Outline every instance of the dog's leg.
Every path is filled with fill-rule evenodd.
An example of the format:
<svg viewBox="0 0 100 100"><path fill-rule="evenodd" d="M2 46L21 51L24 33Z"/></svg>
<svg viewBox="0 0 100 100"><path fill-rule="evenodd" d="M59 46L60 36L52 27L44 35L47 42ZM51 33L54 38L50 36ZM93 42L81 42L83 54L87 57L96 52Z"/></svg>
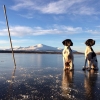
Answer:
<svg viewBox="0 0 100 100"><path fill-rule="evenodd" d="M73 69L73 64L74 66L73 61L72 61L69 63L70 67L70 71L74 70Z"/></svg>
<svg viewBox="0 0 100 100"><path fill-rule="evenodd" d="M94 70L98 70L98 63L96 55L93 60L93 68Z"/></svg>
<svg viewBox="0 0 100 100"><path fill-rule="evenodd" d="M87 58L85 58L85 63L83 67L83 70L87 70L86 69Z"/></svg>
<svg viewBox="0 0 100 100"><path fill-rule="evenodd" d="M98 60L96 63L96 68L95 66L96 70L99 70L98 65Z"/></svg>
<svg viewBox="0 0 100 100"><path fill-rule="evenodd" d="M64 65L63 70L65 70L66 69L65 62L64 56L63 58L63 67Z"/></svg>
<svg viewBox="0 0 100 100"><path fill-rule="evenodd" d="M93 69L97 71L98 69L98 61L94 61L93 65Z"/></svg>
<svg viewBox="0 0 100 100"><path fill-rule="evenodd" d="M86 70L90 71L91 69L92 62L88 60L88 69Z"/></svg>

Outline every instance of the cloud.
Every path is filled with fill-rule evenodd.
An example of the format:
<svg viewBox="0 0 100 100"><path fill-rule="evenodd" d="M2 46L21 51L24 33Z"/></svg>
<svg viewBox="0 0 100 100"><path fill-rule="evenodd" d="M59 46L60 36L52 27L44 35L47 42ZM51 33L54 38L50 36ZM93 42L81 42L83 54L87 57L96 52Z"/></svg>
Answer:
<svg viewBox="0 0 100 100"><path fill-rule="evenodd" d="M73 7L73 8L71 8L71 11L72 11L71 13L73 14L80 14L80 15L94 15L98 13L95 11L95 9L91 7L86 7L86 6L77 6L77 7ZM70 13L70 12L69 12Z"/></svg>
<svg viewBox="0 0 100 100"><path fill-rule="evenodd" d="M35 1L31 0L26 1L28 0L15 0L15 4L16 5L12 6L11 7L12 10L16 10L16 11L25 9L30 12L37 11L38 11L45 14L45 13L48 14L74 14L87 15L100 14L100 12L97 11L98 7L99 7L98 4L99 6L99 1L94 3L93 1L87 0L89 1L85 0L54 0L56 1L52 0L46 0L49 2L43 2L45 1L40 2L40 0L33 0ZM95 5L97 6L94 6Z"/></svg>
<svg viewBox="0 0 100 100"><path fill-rule="evenodd" d="M80 27L65 26L63 25L57 26L59 25L55 25L51 28L45 28L45 29L41 27L35 27L21 26L11 26L10 28L10 32L12 36L23 36L30 35L28 36L35 35L43 35L47 34L45 35L50 34L74 34L81 33L82 32L82 28ZM3 36L4 36L8 35L7 30L8 29L1 29L0 31L0 35Z"/></svg>
<svg viewBox="0 0 100 100"><path fill-rule="evenodd" d="M62 25L56 25L55 23L54 28L57 29L58 29L67 34L71 34L80 33L83 31L81 27L75 27Z"/></svg>
<svg viewBox="0 0 100 100"><path fill-rule="evenodd" d="M30 41L31 42L35 42L35 40L31 39L25 39L21 38L23 39L12 39L12 43L16 44L17 42L19 44L29 42ZM9 44L10 47L10 43L9 39L7 40L0 40L0 46L2 43L4 47L4 44Z"/></svg>
<svg viewBox="0 0 100 100"><path fill-rule="evenodd" d="M96 34L100 34L100 31L98 30L87 30L86 32L96 35Z"/></svg>
<svg viewBox="0 0 100 100"><path fill-rule="evenodd" d="M84 31L84 34L88 33L94 35L98 35L99 37L100 33L100 30L96 29L98 30L94 29L96 30L86 29L83 30L82 27L74 27L72 26L58 25L55 24L50 27L45 28L37 26L38 27L34 27L22 26L10 26L10 30L11 36L23 37L24 36L32 36L36 35L34 36L41 35L46 35L51 34L51 35L55 34L64 35L68 35L81 33L81 35ZM0 29L0 36L7 36L8 34L7 28L3 28L5 29Z"/></svg>
<svg viewBox="0 0 100 100"><path fill-rule="evenodd" d="M29 13L24 15L20 14L17 15L21 15L20 16L28 19L32 19L33 17L33 15Z"/></svg>
<svg viewBox="0 0 100 100"><path fill-rule="evenodd" d="M98 28L100 28L100 24L99 26L95 26Z"/></svg>
<svg viewBox="0 0 100 100"><path fill-rule="evenodd" d="M16 11L20 10L21 9L28 9L33 6L34 6L34 2L31 1L33 0L27 0L29 1L23 0L15 0L15 3L17 3L13 6L11 6L11 10L12 9Z"/></svg>
<svg viewBox="0 0 100 100"><path fill-rule="evenodd" d="M91 10L94 10L90 8L85 6L83 8L82 2L83 4L84 0L69 0L71 1L67 0L60 0L53 2L46 4L48 5L41 6L43 7L37 6L39 7L35 8L43 13L54 14L89 14L87 12L91 13L88 11L90 11L94 12Z"/></svg>
<svg viewBox="0 0 100 100"><path fill-rule="evenodd" d="M7 34L7 29L0 29L0 36L6 36Z"/></svg>
<svg viewBox="0 0 100 100"><path fill-rule="evenodd" d="M34 43L36 41L32 39L12 39L12 43L13 47L18 47L24 44L29 43ZM0 49L4 49L11 48L10 45L10 41L8 40L0 40Z"/></svg>
<svg viewBox="0 0 100 100"><path fill-rule="evenodd" d="M33 42L35 40L27 39L17 39L19 40L15 39L12 39L13 44L14 43L18 43L21 44L22 43Z"/></svg>
<svg viewBox="0 0 100 100"><path fill-rule="evenodd" d="M5 40L0 40L0 44L8 44L9 41Z"/></svg>
<svg viewBox="0 0 100 100"><path fill-rule="evenodd" d="M5 24L5 22L1 21L0 20L0 24Z"/></svg>

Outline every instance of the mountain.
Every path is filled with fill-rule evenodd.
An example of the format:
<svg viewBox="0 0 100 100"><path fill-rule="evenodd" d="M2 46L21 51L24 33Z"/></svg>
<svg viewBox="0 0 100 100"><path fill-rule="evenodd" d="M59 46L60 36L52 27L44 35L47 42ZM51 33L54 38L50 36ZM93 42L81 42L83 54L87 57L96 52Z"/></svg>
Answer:
<svg viewBox="0 0 100 100"><path fill-rule="evenodd" d="M55 52L59 53L57 52L61 53L63 49L57 47L53 47L42 44L38 44L34 46L23 47L19 47L13 48L14 51L19 53L20 52L51 52L54 53L52 52L56 53ZM11 52L11 47L10 49L6 49L3 51L8 52L6 51ZM74 50L73 50L74 53L78 52Z"/></svg>
<svg viewBox="0 0 100 100"><path fill-rule="evenodd" d="M48 46L43 44L38 44L34 46L22 47L13 48L13 50L21 50L34 51L62 51L62 49L55 47ZM6 50L10 50L12 49L8 49Z"/></svg>

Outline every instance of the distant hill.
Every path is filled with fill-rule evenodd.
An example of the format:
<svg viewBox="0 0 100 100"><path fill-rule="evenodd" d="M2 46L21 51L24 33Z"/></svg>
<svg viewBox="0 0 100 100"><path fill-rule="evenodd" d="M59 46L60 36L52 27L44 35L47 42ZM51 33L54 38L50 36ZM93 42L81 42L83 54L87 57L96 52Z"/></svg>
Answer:
<svg viewBox="0 0 100 100"><path fill-rule="evenodd" d="M24 52L27 53L62 53L62 50L64 49L61 48L49 46L42 44L38 44L34 46L23 47L19 47L13 48L14 52L19 53L23 52L22 53ZM6 52L10 53L11 51L11 49L6 49L4 50L0 50L0 52ZM77 51L73 50L74 53L79 53Z"/></svg>
<svg viewBox="0 0 100 100"><path fill-rule="evenodd" d="M55 47L48 46L43 44L38 44L34 46L22 47L13 48L14 51L62 51L62 49ZM7 51L9 50L10 52L11 49L12 48L8 49L4 49Z"/></svg>
<svg viewBox="0 0 100 100"><path fill-rule="evenodd" d="M95 53L99 55L100 55L100 52Z"/></svg>

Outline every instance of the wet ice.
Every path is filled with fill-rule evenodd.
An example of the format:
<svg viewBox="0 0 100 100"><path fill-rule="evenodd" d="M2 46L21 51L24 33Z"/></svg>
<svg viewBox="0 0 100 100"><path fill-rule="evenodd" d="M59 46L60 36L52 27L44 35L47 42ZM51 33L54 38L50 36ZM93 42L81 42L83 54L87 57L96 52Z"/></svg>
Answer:
<svg viewBox="0 0 100 100"><path fill-rule="evenodd" d="M69 72L65 73L63 70L63 66L61 62L57 65L55 63L53 67L53 65L47 65L50 67L35 67L29 64L29 66L23 65L25 66L17 66L16 70L12 69L3 71L0 71L0 99L7 99L7 100L11 99L11 100L15 99L19 99L19 100L23 99L32 100L30 99L37 100L85 100L88 98L89 100L93 100L91 98L94 100L100 98L100 78L100 74L99 70L97 73L92 72L90 73L88 72L84 73L78 65L78 64L75 63L75 69L73 72ZM61 57L62 56L57 56L59 57ZM42 64L39 65L43 66ZM82 55L81 59L83 57ZM61 59L63 58L58 58ZM58 55L54 55L56 56Z"/></svg>

